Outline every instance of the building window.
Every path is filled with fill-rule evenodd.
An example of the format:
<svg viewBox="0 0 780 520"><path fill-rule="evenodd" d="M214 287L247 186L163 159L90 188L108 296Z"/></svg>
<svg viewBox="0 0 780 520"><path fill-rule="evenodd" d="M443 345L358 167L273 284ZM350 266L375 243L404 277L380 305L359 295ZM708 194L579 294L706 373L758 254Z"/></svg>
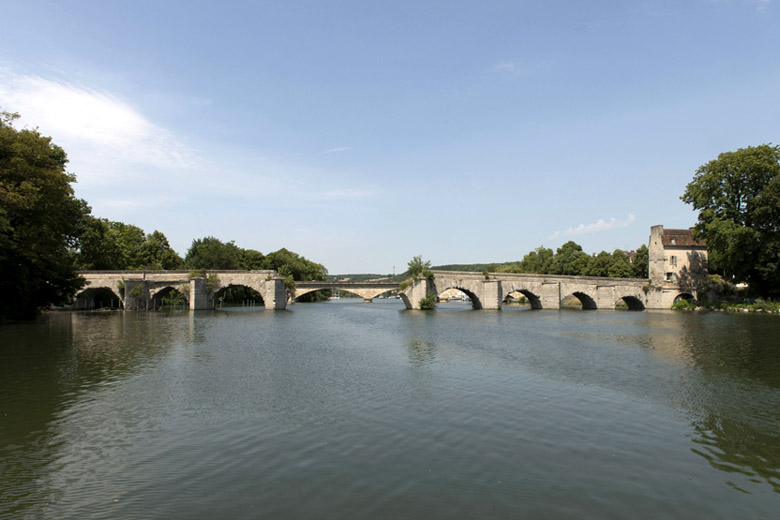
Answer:
<svg viewBox="0 0 780 520"><path fill-rule="evenodd" d="M673 273L669 272L666 272L664 276L664 281L666 282L670 282L672 281Z"/></svg>
<svg viewBox="0 0 780 520"><path fill-rule="evenodd" d="M671 245L676 245L676 239L675 237L671 237L670 240Z"/></svg>
<svg viewBox="0 0 780 520"><path fill-rule="evenodd" d="M676 268L677 264L677 256L670 256L670 265L675 266Z"/></svg>

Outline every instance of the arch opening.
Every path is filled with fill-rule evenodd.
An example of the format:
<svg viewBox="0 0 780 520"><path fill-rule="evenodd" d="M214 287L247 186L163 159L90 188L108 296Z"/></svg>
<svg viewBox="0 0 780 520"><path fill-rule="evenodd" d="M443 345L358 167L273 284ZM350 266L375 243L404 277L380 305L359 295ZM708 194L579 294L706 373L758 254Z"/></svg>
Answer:
<svg viewBox="0 0 780 520"><path fill-rule="evenodd" d="M632 296L624 296L619 299L616 303L616 308L619 308L621 303L627 307L627 310L634 311L640 311L645 309L645 305L638 297Z"/></svg>
<svg viewBox="0 0 780 520"><path fill-rule="evenodd" d="M482 304L481 302L474 292L459 286L451 286L437 292L437 299L443 294L447 291L454 289L459 291L465 294L468 299L464 299L460 301L466 302L470 301L473 309L482 309Z"/></svg>
<svg viewBox="0 0 780 520"><path fill-rule="evenodd" d="M575 308L579 307L583 310L597 310L597 305L593 298L582 292L575 292L561 300L561 308ZM578 301L580 305L576 305Z"/></svg>
<svg viewBox="0 0 780 520"><path fill-rule="evenodd" d="M679 301L695 301L695 297L692 294L688 293L680 293L675 297L674 302L675 304Z"/></svg>
<svg viewBox="0 0 780 520"><path fill-rule="evenodd" d="M511 303L509 298L512 298L512 295L521 295L521 297L525 298L527 302L530 306L532 310L543 309L540 297L530 291L526 289L519 289L517 290L513 290L507 293L504 297L503 302L507 303Z"/></svg>
<svg viewBox="0 0 780 520"><path fill-rule="evenodd" d="M75 304L75 309L119 309L123 307L123 302L119 295L111 289L107 287L95 287L88 288L76 295Z"/></svg>
<svg viewBox="0 0 780 520"><path fill-rule="evenodd" d="M161 309L165 308L176 309L177 307L184 308L188 307L189 298L185 291L178 287L167 286L154 293L151 299L151 307L154 309Z"/></svg>
<svg viewBox="0 0 780 520"><path fill-rule="evenodd" d="M231 284L220 288L214 293L213 300L215 308L226 307L245 307L266 306L262 296L258 291L248 286L236 284Z"/></svg>

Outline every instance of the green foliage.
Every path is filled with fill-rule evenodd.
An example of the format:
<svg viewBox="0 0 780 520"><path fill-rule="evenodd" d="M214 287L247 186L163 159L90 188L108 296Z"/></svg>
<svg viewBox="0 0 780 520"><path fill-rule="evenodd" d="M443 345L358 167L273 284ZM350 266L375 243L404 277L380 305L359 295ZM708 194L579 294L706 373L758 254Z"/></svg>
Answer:
<svg viewBox="0 0 780 520"><path fill-rule="evenodd" d="M695 310L698 306L696 302L697 301L684 299L680 299L673 303L672 310Z"/></svg>
<svg viewBox="0 0 780 520"><path fill-rule="evenodd" d="M184 260L186 267L193 269L233 270L241 268L242 251L232 241L225 243L214 237L208 236L201 239L194 240L188 250Z"/></svg>
<svg viewBox="0 0 780 520"><path fill-rule="evenodd" d="M612 261L608 270L608 276L615 278L628 278L632 276L632 266L628 256L624 251L618 249L613 252L611 257Z"/></svg>
<svg viewBox="0 0 780 520"><path fill-rule="evenodd" d="M582 250L581 246L572 241L568 241L559 248L551 262L549 274L572 275L581 275L589 265L590 260L590 256Z"/></svg>
<svg viewBox="0 0 780 520"><path fill-rule="evenodd" d="M648 278L649 274L649 251L647 245L642 244L636 251L631 264L631 272L630 276L634 278Z"/></svg>
<svg viewBox="0 0 780 520"><path fill-rule="evenodd" d="M430 261L423 261L421 255L418 255L408 262L407 274L412 277L418 276L418 279L421 275L427 277L424 273L424 271L429 271L431 266Z"/></svg>
<svg viewBox="0 0 780 520"><path fill-rule="evenodd" d="M421 310L431 310L436 307L436 303L437 295L429 291L426 296L420 299L419 304Z"/></svg>
<svg viewBox="0 0 780 520"><path fill-rule="evenodd" d="M248 270L261 270L265 269L265 256L261 252L251 249L241 249L241 268Z"/></svg>
<svg viewBox="0 0 780 520"><path fill-rule="evenodd" d="M206 279L206 291L209 293L213 293L218 290L220 286L220 282L218 276L215 274L209 274Z"/></svg>
<svg viewBox="0 0 780 520"><path fill-rule="evenodd" d="M488 271L486 270L482 273L485 280L489 280L490 279L490 275Z"/></svg>
<svg viewBox="0 0 780 520"><path fill-rule="evenodd" d="M282 248L283 249L270 253L265 257L264 268L275 270L283 277L290 276L293 281L327 280L327 269L322 265L314 262L286 249Z"/></svg>
<svg viewBox="0 0 780 520"><path fill-rule="evenodd" d="M79 269L94 270L138 270L143 269L168 270L180 268L183 262L179 255L173 250L164 234L156 230L147 236L140 227L85 215L82 219L76 263Z"/></svg>
<svg viewBox="0 0 780 520"><path fill-rule="evenodd" d="M135 297L137 298L142 296L144 293L144 289L142 284L135 284L130 291L130 296Z"/></svg>
<svg viewBox="0 0 780 520"><path fill-rule="evenodd" d="M12 125L19 115L0 111L0 274L0 320L32 318L41 308L64 303L84 284L74 271L73 256L69 253L78 244L79 223L90 210L85 202L75 197L71 185L76 177L66 172L67 154L35 129L18 130Z"/></svg>
<svg viewBox="0 0 780 520"><path fill-rule="evenodd" d="M401 282L400 281L399 287L400 291L404 291L410 287L412 283L411 279L408 279Z"/></svg>
<svg viewBox="0 0 780 520"><path fill-rule="evenodd" d="M718 158L700 167L687 187L681 199L699 212L694 232L708 242L710 267L735 282L746 282L764 296L780 295L780 180L780 146L766 144L720 154Z"/></svg>

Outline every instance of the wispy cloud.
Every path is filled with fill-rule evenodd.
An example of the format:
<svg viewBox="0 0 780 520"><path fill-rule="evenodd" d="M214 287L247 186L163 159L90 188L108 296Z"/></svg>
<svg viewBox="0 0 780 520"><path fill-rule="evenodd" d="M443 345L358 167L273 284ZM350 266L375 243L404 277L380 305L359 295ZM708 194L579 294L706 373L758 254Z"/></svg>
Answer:
<svg viewBox="0 0 780 520"><path fill-rule="evenodd" d="M37 126L44 135L51 135L57 143L63 145L66 149L87 154L104 154L117 161L155 165L159 167L188 167L197 162L196 154L173 135L170 131L151 122L138 110L112 93L34 76L16 74L6 69L0 69L0 97L4 109L21 113L20 123Z"/></svg>
<svg viewBox="0 0 780 520"><path fill-rule="evenodd" d="M324 151L323 153L328 154L335 153L339 153L348 151L351 148L347 147L342 147L337 147L330 149Z"/></svg>
<svg viewBox="0 0 780 520"><path fill-rule="evenodd" d="M576 227L571 227L564 231L557 231L547 238L549 240L562 236L574 236L628 227L636 221L636 216L630 213L625 220L622 220L611 217L607 220L601 219L594 223L588 224L580 224Z"/></svg>

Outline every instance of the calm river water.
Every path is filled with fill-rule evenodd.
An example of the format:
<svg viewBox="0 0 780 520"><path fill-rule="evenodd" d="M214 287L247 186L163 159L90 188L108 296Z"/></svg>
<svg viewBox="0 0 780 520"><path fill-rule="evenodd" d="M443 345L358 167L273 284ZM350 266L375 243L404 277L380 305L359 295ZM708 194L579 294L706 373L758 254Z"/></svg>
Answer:
<svg viewBox="0 0 780 520"><path fill-rule="evenodd" d="M103 519L321 518L358 519L547 518L672 518L780 518L780 320L778 316L604 311L472 311L465 305L441 305L436 312L406 311L398 300L343 301L300 305L278 312L242 308L203 312L54 313L33 323L0 327L0 518Z"/></svg>

